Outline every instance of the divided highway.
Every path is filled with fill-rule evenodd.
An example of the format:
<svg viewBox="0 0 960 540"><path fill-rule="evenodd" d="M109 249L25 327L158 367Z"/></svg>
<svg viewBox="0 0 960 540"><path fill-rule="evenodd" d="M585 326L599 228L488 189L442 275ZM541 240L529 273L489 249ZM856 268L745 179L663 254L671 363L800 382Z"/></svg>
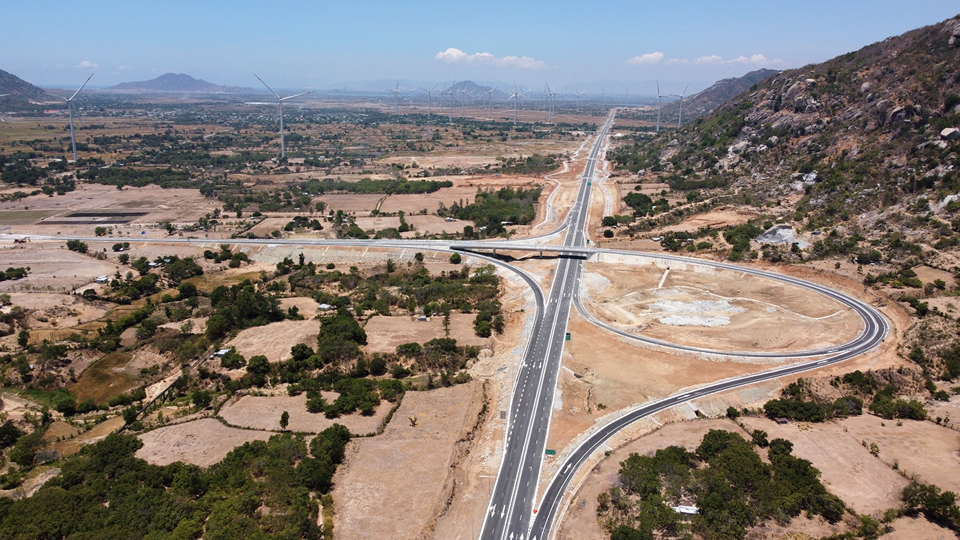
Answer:
<svg viewBox="0 0 960 540"><path fill-rule="evenodd" d="M557 379L572 299L577 287L583 259L562 258L557 268L546 306L538 305L538 317L518 373L508 415L507 433L500 467L479 538L494 540L522 540L526 538L533 513L552 412ZM584 231L589 207L590 184L602 144L614 117L612 112L597 134L597 139L588 157L576 200L567 217L568 233L564 241L564 246L583 246L586 240Z"/></svg>

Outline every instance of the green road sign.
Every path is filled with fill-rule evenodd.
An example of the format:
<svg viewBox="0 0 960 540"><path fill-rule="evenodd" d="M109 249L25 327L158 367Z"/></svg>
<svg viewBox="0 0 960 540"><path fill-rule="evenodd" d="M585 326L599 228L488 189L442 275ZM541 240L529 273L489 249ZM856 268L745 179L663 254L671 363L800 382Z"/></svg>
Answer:
<svg viewBox="0 0 960 540"><path fill-rule="evenodd" d="M556 455L556 450L550 449L546 449L545 454L548 455Z"/></svg>

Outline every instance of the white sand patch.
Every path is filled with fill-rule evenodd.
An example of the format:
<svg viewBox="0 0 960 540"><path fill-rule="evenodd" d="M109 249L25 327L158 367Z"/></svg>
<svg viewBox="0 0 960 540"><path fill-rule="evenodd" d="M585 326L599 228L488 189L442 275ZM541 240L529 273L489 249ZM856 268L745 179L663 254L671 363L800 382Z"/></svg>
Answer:
<svg viewBox="0 0 960 540"><path fill-rule="evenodd" d="M657 320L662 324L674 326L705 326L712 327L729 325L730 321L729 317L719 316L676 315L660 317Z"/></svg>
<svg viewBox="0 0 960 540"><path fill-rule="evenodd" d="M664 313L663 316L656 317L659 323L674 326L704 326L713 327L730 325L730 318L726 314L736 314L745 312L744 308L731 305L727 300L699 300L687 302L668 300L661 300L651 305L652 314Z"/></svg>

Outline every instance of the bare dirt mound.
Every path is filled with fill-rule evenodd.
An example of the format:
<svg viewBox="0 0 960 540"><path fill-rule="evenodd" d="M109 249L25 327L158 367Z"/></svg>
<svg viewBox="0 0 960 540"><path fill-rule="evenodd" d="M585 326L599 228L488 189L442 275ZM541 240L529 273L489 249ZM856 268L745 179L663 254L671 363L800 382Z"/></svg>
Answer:
<svg viewBox="0 0 960 540"><path fill-rule="evenodd" d="M140 435L139 439L145 444L136 452L135 456L155 465L166 465L177 461L207 467L222 461L231 450L247 442L258 440L267 440L273 433L262 431L247 430L229 427L214 419L206 418L195 421L163 427Z"/></svg>

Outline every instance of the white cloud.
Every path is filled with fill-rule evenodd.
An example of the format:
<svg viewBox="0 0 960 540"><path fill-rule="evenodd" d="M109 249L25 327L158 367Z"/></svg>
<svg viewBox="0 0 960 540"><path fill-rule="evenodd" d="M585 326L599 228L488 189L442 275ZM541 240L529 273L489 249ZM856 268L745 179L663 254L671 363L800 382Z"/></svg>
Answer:
<svg viewBox="0 0 960 540"><path fill-rule="evenodd" d="M633 65L642 65L655 64L661 62L665 55L661 52L654 52L652 53L646 53L632 58L627 61L628 64Z"/></svg>
<svg viewBox="0 0 960 540"><path fill-rule="evenodd" d="M122 65L118 67L119 72L120 71L127 71L133 69L132 67Z"/></svg>
<svg viewBox="0 0 960 540"><path fill-rule="evenodd" d="M545 62L528 57L507 56L499 57L487 52L468 54L459 49L451 47L444 51L438 52L435 56L435 60L450 63L457 63L464 62L485 65L491 65L501 67L514 67L524 69L540 69L548 67Z"/></svg>
<svg viewBox="0 0 960 540"><path fill-rule="evenodd" d="M690 62L689 60L685 59L676 58L672 58L665 61L666 66L667 65L682 64L689 64Z"/></svg>
<svg viewBox="0 0 960 540"><path fill-rule="evenodd" d="M80 69L99 68L99 64L93 63L87 60L84 60L75 66L75 67Z"/></svg>
<svg viewBox="0 0 960 540"><path fill-rule="evenodd" d="M742 55L736 58L729 60L725 60L721 57L717 55L704 56L695 60L695 64L706 65L752 65L764 64L769 65L781 63L781 60L769 60L762 54L754 54L749 57Z"/></svg>
<svg viewBox="0 0 960 540"><path fill-rule="evenodd" d="M722 57L715 55L708 56L704 56L696 59L695 63L703 65L712 65L723 64L724 62Z"/></svg>

